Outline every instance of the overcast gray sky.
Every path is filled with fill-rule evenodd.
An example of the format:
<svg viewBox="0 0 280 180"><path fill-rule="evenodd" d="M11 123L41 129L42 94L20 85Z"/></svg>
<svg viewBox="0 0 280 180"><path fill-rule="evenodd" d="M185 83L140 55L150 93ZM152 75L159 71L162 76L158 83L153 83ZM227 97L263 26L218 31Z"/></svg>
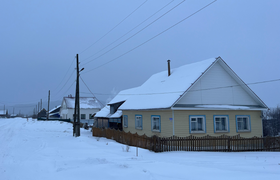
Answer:
<svg viewBox="0 0 280 180"><path fill-rule="evenodd" d="M63 96L70 94L75 95L75 55L79 54L81 65L85 69L80 75L91 90L100 99L105 101L121 90L138 86L144 82L153 74L167 69L167 60L171 59L172 68L214 57L221 56L232 69L247 83L261 82L268 80L280 79L280 0L219 0L168 30L167 29L213 1L211 0L187 0L178 5L183 0L117 0L85 0L81 1L71 0L51 0L45 1L29 0L23 1L17 0L1 1L0 12L0 56L1 60L0 73L1 80L0 97L0 110L4 104L9 108L17 104L37 104L40 100L47 101L48 90L51 90L51 101L62 101ZM280 104L280 81L248 86L270 107L275 107ZM92 96L80 80L81 96ZM31 113L34 107L29 107ZM108 62L105 66L98 67Z"/></svg>

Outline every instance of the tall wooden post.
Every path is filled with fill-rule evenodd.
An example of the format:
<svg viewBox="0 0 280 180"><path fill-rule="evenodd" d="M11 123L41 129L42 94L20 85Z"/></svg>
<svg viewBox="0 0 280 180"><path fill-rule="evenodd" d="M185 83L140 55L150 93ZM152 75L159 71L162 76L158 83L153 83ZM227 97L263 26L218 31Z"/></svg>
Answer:
<svg viewBox="0 0 280 180"><path fill-rule="evenodd" d="M73 136L77 137L80 136L80 111L79 94L79 63L78 54L76 55L77 61L77 72L76 87L75 104L74 123L73 121Z"/></svg>
<svg viewBox="0 0 280 180"><path fill-rule="evenodd" d="M41 109L43 109L42 106L42 100L41 98L40 105Z"/></svg>
<svg viewBox="0 0 280 180"><path fill-rule="evenodd" d="M50 99L50 91L49 89L48 96L48 105L47 116L47 120L49 120L49 113ZM42 99L41 102L42 104Z"/></svg>

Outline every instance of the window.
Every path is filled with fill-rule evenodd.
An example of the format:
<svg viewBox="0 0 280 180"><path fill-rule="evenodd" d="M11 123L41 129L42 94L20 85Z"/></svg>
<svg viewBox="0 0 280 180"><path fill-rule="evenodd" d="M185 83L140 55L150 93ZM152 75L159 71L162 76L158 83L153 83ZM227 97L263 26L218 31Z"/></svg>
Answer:
<svg viewBox="0 0 280 180"><path fill-rule="evenodd" d="M152 116L151 119L151 130L153 131L160 132L161 130L161 123L160 116L156 115L158 116Z"/></svg>
<svg viewBox="0 0 280 180"><path fill-rule="evenodd" d="M129 116L125 115L124 114L123 119L124 120L123 125L124 127L128 127L128 117Z"/></svg>
<svg viewBox="0 0 280 180"><path fill-rule="evenodd" d="M138 129L142 129L142 115L135 115L135 128Z"/></svg>
<svg viewBox="0 0 280 180"><path fill-rule="evenodd" d="M248 131L250 131L250 116L238 116L240 115L236 116L236 120L237 132Z"/></svg>
<svg viewBox="0 0 280 180"><path fill-rule="evenodd" d="M190 116L190 133L206 133L205 116L199 115L201 116Z"/></svg>
<svg viewBox="0 0 280 180"><path fill-rule="evenodd" d="M89 114L89 119L94 119L94 115L96 114Z"/></svg>
<svg viewBox="0 0 280 180"><path fill-rule="evenodd" d="M85 114L81 114L81 119L86 119L86 115Z"/></svg>
<svg viewBox="0 0 280 180"><path fill-rule="evenodd" d="M214 132L229 132L229 120L228 116L224 115L219 116L221 115L217 116L214 116Z"/></svg>

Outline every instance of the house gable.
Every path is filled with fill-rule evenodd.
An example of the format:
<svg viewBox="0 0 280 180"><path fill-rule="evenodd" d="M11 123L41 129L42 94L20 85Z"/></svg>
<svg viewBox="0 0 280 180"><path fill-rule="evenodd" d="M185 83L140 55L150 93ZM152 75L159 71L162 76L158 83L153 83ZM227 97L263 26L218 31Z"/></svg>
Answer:
<svg viewBox="0 0 280 180"><path fill-rule="evenodd" d="M250 90L241 80L236 77L234 72L220 59L214 64L205 73L189 90L176 104L175 106L190 105L223 105L246 106L256 106L265 107L252 93L248 92L248 88Z"/></svg>

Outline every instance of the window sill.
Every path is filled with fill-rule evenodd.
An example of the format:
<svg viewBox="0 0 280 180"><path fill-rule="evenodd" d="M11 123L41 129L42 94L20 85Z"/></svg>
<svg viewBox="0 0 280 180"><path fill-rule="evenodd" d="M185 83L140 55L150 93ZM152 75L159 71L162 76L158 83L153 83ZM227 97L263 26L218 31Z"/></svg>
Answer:
<svg viewBox="0 0 280 180"><path fill-rule="evenodd" d="M128 126L123 126L124 128L128 128Z"/></svg>
<svg viewBox="0 0 280 180"><path fill-rule="evenodd" d="M250 133L252 131L250 130L237 130L237 132L242 133Z"/></svg>
<svg viewBox="0 0 280 180"><path fill-rule="evenodd" d="M142 130L142 127L137 127L134 129Z"/></svg>
<svg viewBox="0 0 280 180"><path fill-rule="evenodd" d="M152 132L160 133L159 132L161 131L159 130L152 130Z"/></svg>
<svg viewBox="0 0 280 180"><path fill-rule="evenodd" d="M205 134L207 132L203 131L191 131L191 134Z"/></svg>

